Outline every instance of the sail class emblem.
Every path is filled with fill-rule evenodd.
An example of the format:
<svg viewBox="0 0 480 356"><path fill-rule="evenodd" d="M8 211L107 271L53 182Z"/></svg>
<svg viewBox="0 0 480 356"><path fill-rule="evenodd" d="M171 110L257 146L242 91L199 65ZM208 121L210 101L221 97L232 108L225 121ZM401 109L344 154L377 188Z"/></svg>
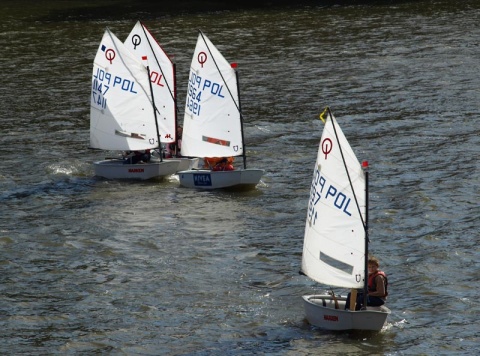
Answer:
<svg viewBox="0 0 480 356"><path fill-rule="evenodd" d="M108 50L105 45L102 45L101 49L104 53L105 51L105 57L112 65L113 60L116 56L116 54L114 50L110 48Z"/></svg>
<svg viewBox="0 0 480 356"><path fill-rule="evenodd" d="M332 151L333 146L332 142L330 138L325 138L322 142L322 151L325 155L325 159L327 159L328 154Z"/></svg>
<svg viewBox="0 0 480 356"><path fill-rule="evenodd" d="M141 41L141 37L139 35L135 34L136 35L132 36L132 39L131 39L133 46L134 44L134 50L136 50L136 48L139 44L140 46Z"/></svg>
<svg viewBox="0 0 480 356"><path fill-rule="evenodd" d="M202 68L203 68L203 64L206 63L207 59L207 54L203 51L199 53L197 57L198 62L200 63Z"/></svg>

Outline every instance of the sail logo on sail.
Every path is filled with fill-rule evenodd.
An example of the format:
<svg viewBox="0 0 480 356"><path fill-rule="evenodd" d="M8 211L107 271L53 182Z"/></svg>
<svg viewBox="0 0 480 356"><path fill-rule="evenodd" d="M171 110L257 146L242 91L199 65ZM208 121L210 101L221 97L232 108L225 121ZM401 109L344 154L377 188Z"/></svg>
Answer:
<svg viewBox="0 0 480 356"><path fill-rule="evenodd" d="M107 49L108 48L104 45L102 45L101 49L105 54L105 58L111 63L109 64L113 64L113 60L115 59L116 55L115 51L112 49L111 48Z"/></svg>
<svg viewBox="0 0 480 356"><path fill-rule="evenodd" d="M132 41L131 39L133 46L134 44L134 50L136 50L136 47L141 44L141 37L137 34L136 34L132 36Z"/></svg>
<svg viewBox="0 0 480 356"><path fill-rule="evenodd" d="M325 161L327 158L328 154L332 151L333 145L332 140L329 138L325 138L322 142L322 151L325 155Z"/></svg>
<svg viewBox="0 0 480 356"><path fill-rule="evenodd" d="M206 53L202 51L201 53L200 51L197 57L197 59L203 69L204 62L205 64L207 60L207 58L208 58Z"/></svg>
<svg viewBox="0 0 480 356"><path fill-rule="evenodd" d="M315 206L321 201L326 205L334 207L349 216L353 216L348 210L351 200L352 199L342 192L333 185L328 183L326 178L322 176L318 166L317 166L315 170L314 176L311 187L308 211L308 217L310 224L315 225L318 216Z"/></svg>

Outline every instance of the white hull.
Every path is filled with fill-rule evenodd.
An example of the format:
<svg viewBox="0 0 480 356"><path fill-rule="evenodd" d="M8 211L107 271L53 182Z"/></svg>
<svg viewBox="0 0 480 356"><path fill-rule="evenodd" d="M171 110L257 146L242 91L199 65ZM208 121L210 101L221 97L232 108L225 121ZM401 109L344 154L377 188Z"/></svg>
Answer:
<svg viewBox="0 0 480 356"><path fill-rule="evenodd" d="M195 170L191 170L181 171L176 174L178 174L181 186L189 188L194 188L210 190L215 189L232 188L249 189L254 188L259 183L264 171L259 169L237 169L239 170L227 171Z"/></svg>
<svg viewBox="0 0 480 356"><path fill-rule="evenodd" d="M305 311L308 322L313 325L328 330L368 330L377 331L381 330L386 323L387 316L390 314L390 310L384 306L378 307L367 307L367 310L353 311L345 310L345 305L346 297L336 296L339 303L339 309L335 309L335 304L331 295L326 294L324 295L309 295L303 296Z"/></svg>
<svg viewBox="0 0 480 356"><path fill-rule="evenodd" d="M199 160L199 158L173 158L180 161L180 163L177 169L177 171L182 171L196 169L198 168Z"/></svg>
<svg viewBox="0 0 480 356"><path fill-rule="evenodd" d="M180 160L169 159L157 162L130 164L124 164L122 160L116 159L112 159L110 160L106 160L94 162L95 175L107 179L134 179L138 180L161 179L167 176L174 174L178 171L178 167L180 163Z"/></svg>

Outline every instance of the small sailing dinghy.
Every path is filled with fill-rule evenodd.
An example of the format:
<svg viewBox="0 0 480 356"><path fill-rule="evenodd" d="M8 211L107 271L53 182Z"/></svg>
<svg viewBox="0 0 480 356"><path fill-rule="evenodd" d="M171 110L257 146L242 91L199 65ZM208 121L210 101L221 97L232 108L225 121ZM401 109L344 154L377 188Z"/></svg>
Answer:
<svg viewBox="0 0 480 356"><path fill-rule="evenodd" d="M180 183L183 187L205 189L217 189L221 188L248 189L254 188L259 182L264 172L260 169L247 169L243 129L243 120L240 104L238 81L236 65L230 65L207 37L200 31L191 65L185 111L182 146L182 152L184 156L204 158L205 161L221 161L233 157L243 157L243 168L238 168L226 170L213 167L206 169L192 169L178 172Z"/></svg>
<svg viewBox="0 0 480 356"><path fill-rule="evenodd" d="M106 29L94 60L92 79L90 120L90 147L98 149L116 151L127 151L143 158L140 163L132 164L133 159L111 158L94 163L95 175L101 177L109 179L161 179L169 175L175 174L180 164L179 160L163 160L161 154L156 157L150 155L150 150L161 149L161 142L155 107L154 97L151 90L149 68L136 58L110 30Z"/></svg>
<svg viewBox="0 0 480 356"><path fill-rule="evenodd" d="M146 55L149 60L150 77L152 84L152 89L155 100L159 132L161 141L167 148L174 147L173 151L169 149L164 150L167 154L167 160L173 158L181 161L177 170L185 170L198 167L199 158L181 158L177 149L179 146L179 132L177 116L176 85L176 69L174 64L154 37L143 23L138 20L124 43L127 48L140 60Z"/></svg>
<svg viewBox="0 0 480 356"><path fill-rule="evenodd" d="M327 108L328 114L319 147L311 186L305 230L301 272L317 282L327 285L352 289L354 295L357 289L363 289L364 295L367 295L367 279L368 273L366 256L368 256L368 173L366 169L369 165L364 161L363 169L331 111ZM303 296L306 317L311 325L330 330L381 330L385 323L390 310L384 306L378 307L369 306L364 310L355 311L354 304L347 306L350 310L345 310L346 296L336 296L332 294L310 295ZM356 298L352 297L353 303Z"/></svg>

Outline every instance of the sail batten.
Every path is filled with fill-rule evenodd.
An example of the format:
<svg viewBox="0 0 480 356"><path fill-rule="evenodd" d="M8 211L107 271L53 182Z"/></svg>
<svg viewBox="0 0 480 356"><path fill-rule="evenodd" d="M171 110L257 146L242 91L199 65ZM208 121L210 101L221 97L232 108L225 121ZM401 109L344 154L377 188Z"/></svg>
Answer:
<svg viewBox="0 0 480 356"><path fill-rule="evenodd" d="M321 138L312 180L305 230L303 255L302 260L302 271L315 281L328 285L349 288L362 288L364 283L365 241L365 228L364 224L366 203L365 198L365 177L361 166L335 118L329 112Z"/></svg>

